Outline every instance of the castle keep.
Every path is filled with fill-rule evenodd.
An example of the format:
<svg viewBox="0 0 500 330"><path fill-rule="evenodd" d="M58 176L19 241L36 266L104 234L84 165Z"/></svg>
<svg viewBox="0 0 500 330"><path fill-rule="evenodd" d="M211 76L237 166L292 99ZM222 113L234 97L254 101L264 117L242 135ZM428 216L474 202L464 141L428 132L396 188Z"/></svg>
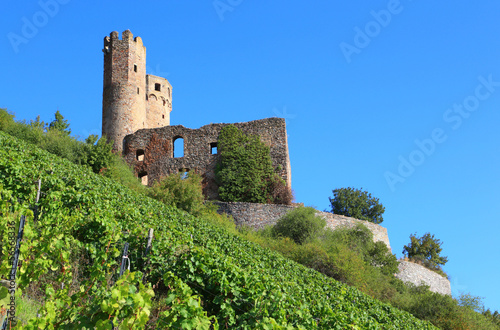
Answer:
<svg viewBox="0 0 500 330"><path fill-rule="evenodd" d="M113 149L118 152L123 150L123 138L127 135L133 133L139 129L162 127L170 124L170 113L172 109L172 87L167 79L146 74L146 49L140 37L133 38L131 31L127 30L122 33L122 39L119 38L118 32L113 32L104 39L104 69L102 134L114 141Z"/></svg>
<svg viewBox="0 0 500 330"><path fill-rule="evenodd" d="M197 129L190 129L180 125L170 127L170 113L172 109L172 86L166 79L146 74L146 49L140 37L134 37L130 31L125 30L120 40L118 32L113 32L104 39L104 69L102 134L114 141L113 149L123 154L124 158L134 169L136 174L145 185L150 185L171 173L194 171L203 177L204 194L210 199L216 199L218 188L215 181L215 166L218 160L217 141L221 129L228 124L210 124ZM244 123L233 124L246 133L260 136L261 141L270 147L270 154L274 167L279 169L279 174L291 188L291 170L289 158L285 120L280 118L268 118Z"/></svg>

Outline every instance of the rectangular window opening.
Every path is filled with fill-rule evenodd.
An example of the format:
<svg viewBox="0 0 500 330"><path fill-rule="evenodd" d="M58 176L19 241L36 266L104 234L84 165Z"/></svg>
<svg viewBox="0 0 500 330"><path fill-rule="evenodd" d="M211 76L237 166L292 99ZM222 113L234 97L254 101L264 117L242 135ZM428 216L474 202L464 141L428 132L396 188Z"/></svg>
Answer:
<svg viewBox="0 0 500 330"><path fill-rule="evenodd" d="M210 148L212 156L213 155L217 154L217 142L212 142L214 143L210 143Z"/></svg>
<svg viewBox="0 0 500 330"><path fill-rule="evenodd" d="M159 83L155 83L155 91L161 91L161 84Z"/></svg>

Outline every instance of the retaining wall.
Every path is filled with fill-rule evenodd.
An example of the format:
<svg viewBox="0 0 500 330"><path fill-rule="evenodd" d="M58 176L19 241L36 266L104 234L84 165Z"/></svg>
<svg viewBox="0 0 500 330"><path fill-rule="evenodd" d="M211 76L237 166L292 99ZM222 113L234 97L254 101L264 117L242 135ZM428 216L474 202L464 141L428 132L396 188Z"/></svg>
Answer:
<svg viewBox="0 0 500 330"><path fill-rule="evenodd" d="M233 216L235 222L237 226L245 225L257 230L263 228L268 225L273 225L283 216L298 206L279 205L273 204L243 203L244 202L213 202L220 207L218 212L227 214ZM370 222L326 212L317 211L317 215L323 217L327 223L327 227L334 229L343 226L351 228L360 223L364 225L373 233L375 242L380 241L384 242L391 251L387 229L379 225Z"/></svg>
<svg viewBox="0 0 500 330"><path fill-rule="evenodd" d="M398 268L399 268L399 273L394 276L405 282L412 283L418 286L423 284L430 286L430 291L436 292L445 295L451 295L451 288L450 281L446 278L418 264L406 261L400 261Z"/></svg>

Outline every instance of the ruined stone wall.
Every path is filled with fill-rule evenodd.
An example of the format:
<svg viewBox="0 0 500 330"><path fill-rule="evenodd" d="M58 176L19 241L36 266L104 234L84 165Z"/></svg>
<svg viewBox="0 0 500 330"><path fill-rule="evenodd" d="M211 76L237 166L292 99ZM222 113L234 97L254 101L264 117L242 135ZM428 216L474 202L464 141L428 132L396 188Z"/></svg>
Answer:
<svg viewBox="0 0 500 330"><path fill-rule="evenodd" d="M222 128L230 124L210 124L197 129L191 129L180 125L151 129L143 129L125 137L124 144L124 158L134 169L137 175L143 178L147 176L147 184L151 185L166 175L183 171L194 171L202 175L205 195L210 199L218 199L218 188L215 182L215 168L219 155L211 153L216 149L218 136ZM270 154L274 167L281 167L280 175L290 187L291 178L285 119L279 118L268 118L249 122L233 124L247 134L259 135L261 140L270 147ZM174 154L174 142L178 139L183 139L183 157L176 157L177 153Z"/></svg>
<svg viewBox="0 0 500 330"><path fill-rule="evenodd" d="M430 291L436 292L445 295L451 295L451 287L450 283L448 279L418 264L406 261L400 261L398 268L399 268L399 273L394 276L405 282L412 283L418 286L422 284L422 283L430 287Z"/></svg>

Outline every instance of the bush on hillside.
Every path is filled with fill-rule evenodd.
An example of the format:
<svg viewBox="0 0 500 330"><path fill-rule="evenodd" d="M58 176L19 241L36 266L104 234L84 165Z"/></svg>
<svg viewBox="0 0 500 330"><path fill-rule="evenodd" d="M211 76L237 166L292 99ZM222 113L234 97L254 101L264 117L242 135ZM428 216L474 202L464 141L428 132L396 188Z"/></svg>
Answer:
<svg viewBox="0 0 500 330"><path fill-rule="evenodd" d="M275 236L288 237L292 239L298 244L302 244L307 241L316 238L326 224L326 221L322 218L316 215L316 210L310 207L298 207L285 215L279 219L273 229Z"/></svg>
<svg viewBox="0 0 500 330"><path fill-rule="evenodd" d="M203 208L204 197L202 191L201 176L195 173L189 173L187 177L183 177L180 173L169 175L153 185L148 191L149 196L162 202L167 205L176 206L176 207L194 215L199 215Z"/></svg>
<svg viewBox="0 0 500 330"><path fill-rule="evenodd" d="M355 189L350 187L348 188L341 188L333 190L333 198L329 198L332 207L331 211L332 213L342 215L372 222L376 224L379 224L383 222L382 214L384 213L385 209L383 205L379 203L379 199L371 196L371 194L360 189Z"/></svg>

